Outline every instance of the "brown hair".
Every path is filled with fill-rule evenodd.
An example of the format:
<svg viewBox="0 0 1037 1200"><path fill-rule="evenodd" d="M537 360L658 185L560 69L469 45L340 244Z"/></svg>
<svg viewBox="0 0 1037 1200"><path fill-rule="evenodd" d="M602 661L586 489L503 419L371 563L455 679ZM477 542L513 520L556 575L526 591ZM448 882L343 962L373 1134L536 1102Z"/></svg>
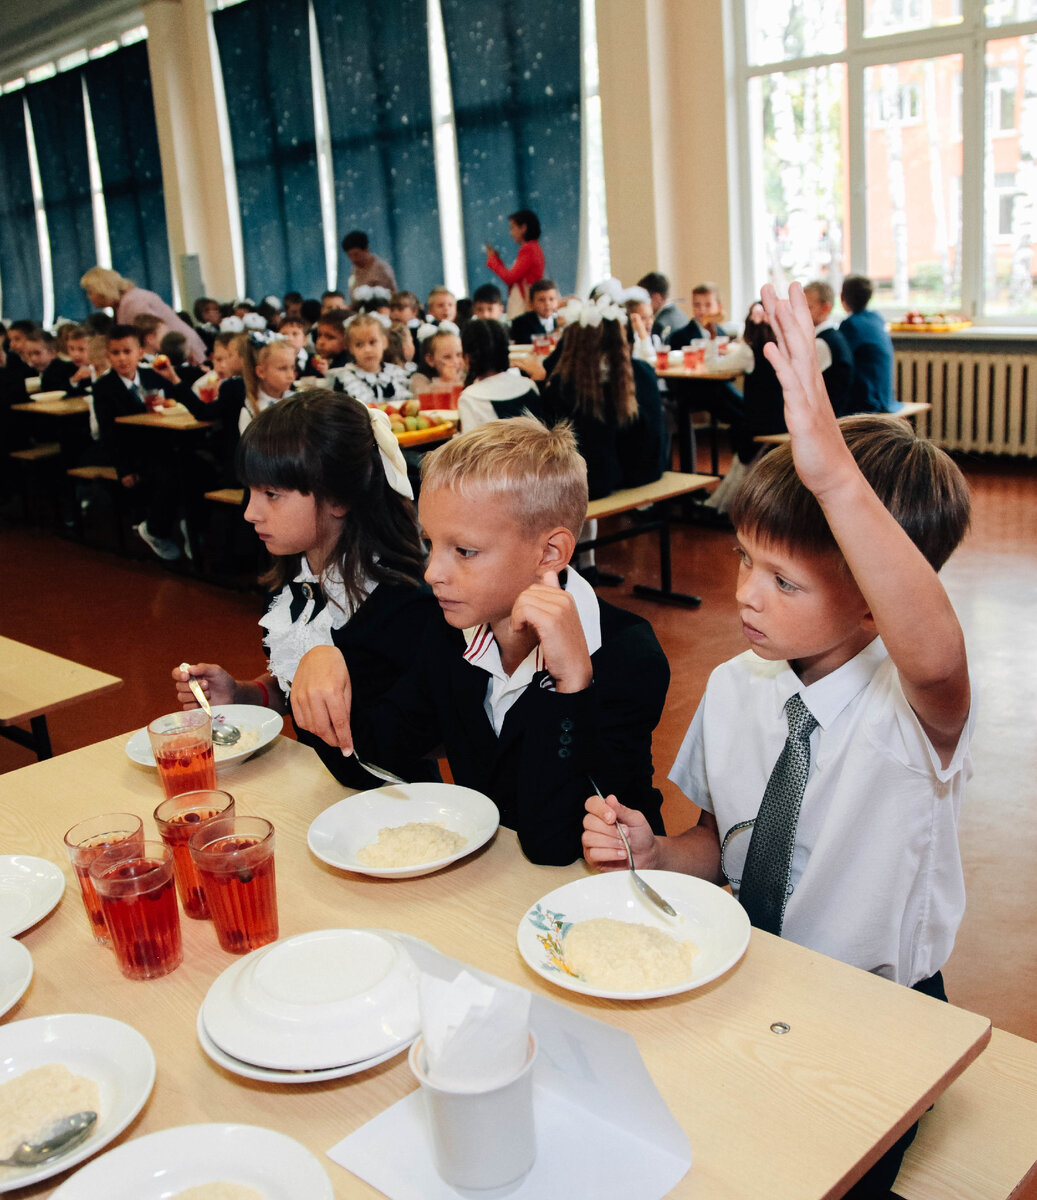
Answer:
<svg viewBox="0 0 1037 1200"><path fill-rule="evenodd" d="M602 320L597 326L576 324L566 325L562 335L558 361L550 377L571 386L577 411L587 413L599 420L604 420L607 402L614 409L617 421L621 426L635 419L638 412L630 350L624 326L617 320ZM602 363L609 369L607 386L602 378Z"/></svg>
<svg viewBox="0 0 1037 1200"><path fill-rule="evenodd" d="M166 324L163 319L149 313L139 313L133 319L132 324L139 330L142 337L153 333L161 326Z"/></svg>
<svg viewBox="0 0 1037 1200"><path fill-rule="evenodd" d="M368 327L377 328L382 336L383 349L388 346L387 328L379 318L373 315L364 313L353 318L346 329L347 347L349 346L349 338L353 330Z"/></svg>
<svg viewBox="0 0 1037 1200"><path fill-rule="evenodd" d="M259 416L258 403L258 395L260 388L260 382L255 367L266 362L276 349L283 349L291 356L294 363L295 351L282 339L275 339L257 346L248 332L238 335L236 345L242 364L242 377L245 383L246 397L246 405L253 418Z"/></svg>
<svg viewBox="0 0 1037 1200"><path fill-rule="evenodd" d="M839 420L845 442L869 485L935 570L939 570L966 535L970 518L969 490L961 472L948 455L926 439L919 437L907 422L864 414ZM758 461L747 474L729 508L729 517L738 530L785 547L819 553L840 553L819 503L797 475L790 444L784 444Z"/></svg>
<svg viewBox="0 0 1037 1200"><path fill-rule="evenodd" d="M806 291L816 296L819 303L823 305L834 305L835 294L833 289L830 284L822 280L813 280L802 286L805 293Z"/></svg>
<svg viewBox="0 0 1037 1200"><path fill-rule="evenodd" d="M425 491L446 487L463 496L499 502L505 514L534 536L560 525L572 531L577 540L585 520L588 500L586 464L579 452L570 424L561 423L549 429L530 416L490 422L458 436L424 457L422 464L422 486Z"/></svg>

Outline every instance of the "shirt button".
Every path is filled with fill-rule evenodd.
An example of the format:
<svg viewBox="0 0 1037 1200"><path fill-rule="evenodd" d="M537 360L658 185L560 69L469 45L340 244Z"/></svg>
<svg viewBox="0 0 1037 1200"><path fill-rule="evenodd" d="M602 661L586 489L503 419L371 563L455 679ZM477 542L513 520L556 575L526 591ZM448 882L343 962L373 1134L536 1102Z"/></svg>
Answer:
<svg viewBox="0 0 1037 1200"><path fill-rule="evenodd" d="M563 718L560 723L560 726L563 731L568 732L574 728L574 722L569 718Z"/></svg>
<svg viewBox="0 0 1037 1200"><path fill-rule="evenodd" d="M562 759L567 758L571 756L571 752L568 748L563 746L558 752L558 757Z"/></svg>
<svg viewBox="0 0 1037 1200"><path fill-rule="evenodd" d="M567 733L560 734L559 740L560 744L564 746L570 745L573 739L571 735Z"/></svg>

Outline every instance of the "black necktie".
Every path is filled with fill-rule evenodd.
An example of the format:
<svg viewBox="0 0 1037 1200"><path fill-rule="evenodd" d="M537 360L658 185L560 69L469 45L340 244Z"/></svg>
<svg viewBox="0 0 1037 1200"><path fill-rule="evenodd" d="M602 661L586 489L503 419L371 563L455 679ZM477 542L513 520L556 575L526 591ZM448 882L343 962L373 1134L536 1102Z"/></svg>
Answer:
<svg viewBox="0 0 1037 1200"><path fill-rule="evenodd" d="M795 694L784 704L789 733L784 747L773 768L754 824L739 891L739 901L746 910L754 927L780 935L787 901L793 849L799 813L810 765L810 735L818 723L804 704L799 694Z"/></svg>

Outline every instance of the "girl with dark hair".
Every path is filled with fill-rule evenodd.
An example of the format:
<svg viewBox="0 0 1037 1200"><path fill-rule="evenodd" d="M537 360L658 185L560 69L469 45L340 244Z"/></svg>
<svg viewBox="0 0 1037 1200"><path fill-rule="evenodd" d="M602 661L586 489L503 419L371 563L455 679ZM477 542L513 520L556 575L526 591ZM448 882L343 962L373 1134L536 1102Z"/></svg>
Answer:
<svg viewBox="0 0 1037 1200"><path fill-rule="evenodd" d="M494 319L476 319L468 322L462 330L461 341L466 370L466 387L459 397L458 408L461 432L466 432L490 421L525 415L540 416L539 392L534 382L509 368L509 343L507 330L501 322Z"/></svg>
<svg viewBox="0 0 1037 1200"><path fill-rule="evenodd" d="M196 707L188 679L198 679L211 704L254 703L287 713L293 678L301 658L315 646L334 645L343 653L353 681L355 705L370 705L390 688L411 663L413 649L438 608L422 579L425 564L405 462L386 415L342 394L325 389L311 389L262 412L244 431L237 450L237 474L250 491L245 516L272 555L272 565L262 581L271 590L262 620L268 667L258 678L239 680L217 664L201 662L172 672L181 706ZM336 778L350 786L365 788L379 785L341 752L297 727L300 740L314 747ZM400 773L410 780L437 778L435 764L416 760Z"/></svg>
<svg viewBox="0 0 1037 1200"><path fill-rule="evenodd" d="M539 241L541 234L540 222L536 214L530 210L518 210L509 216L509 231L514 242L520 246L514 265L510 269L505 266L493 246L486 244L486 266L501 278L510 291L506 314L511 319L530 309L530 287L545 276L545 260Z"/></svg>

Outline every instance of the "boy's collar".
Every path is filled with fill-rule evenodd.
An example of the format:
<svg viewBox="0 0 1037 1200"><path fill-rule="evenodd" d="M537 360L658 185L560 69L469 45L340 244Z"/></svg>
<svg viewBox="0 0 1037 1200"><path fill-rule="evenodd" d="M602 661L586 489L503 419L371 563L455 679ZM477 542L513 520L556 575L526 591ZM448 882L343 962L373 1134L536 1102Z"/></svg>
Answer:
<svg viewBox="0 0 1037 1200"><path fill-rule="evenodd" d="M804 686L789 665L777 676L779 709L783 707L790 695L798 693L822 729L828 728L848 705L870 682L879 666L888 658L888 653L880 637L876 637L848 661L812 684Z"/></svg>

